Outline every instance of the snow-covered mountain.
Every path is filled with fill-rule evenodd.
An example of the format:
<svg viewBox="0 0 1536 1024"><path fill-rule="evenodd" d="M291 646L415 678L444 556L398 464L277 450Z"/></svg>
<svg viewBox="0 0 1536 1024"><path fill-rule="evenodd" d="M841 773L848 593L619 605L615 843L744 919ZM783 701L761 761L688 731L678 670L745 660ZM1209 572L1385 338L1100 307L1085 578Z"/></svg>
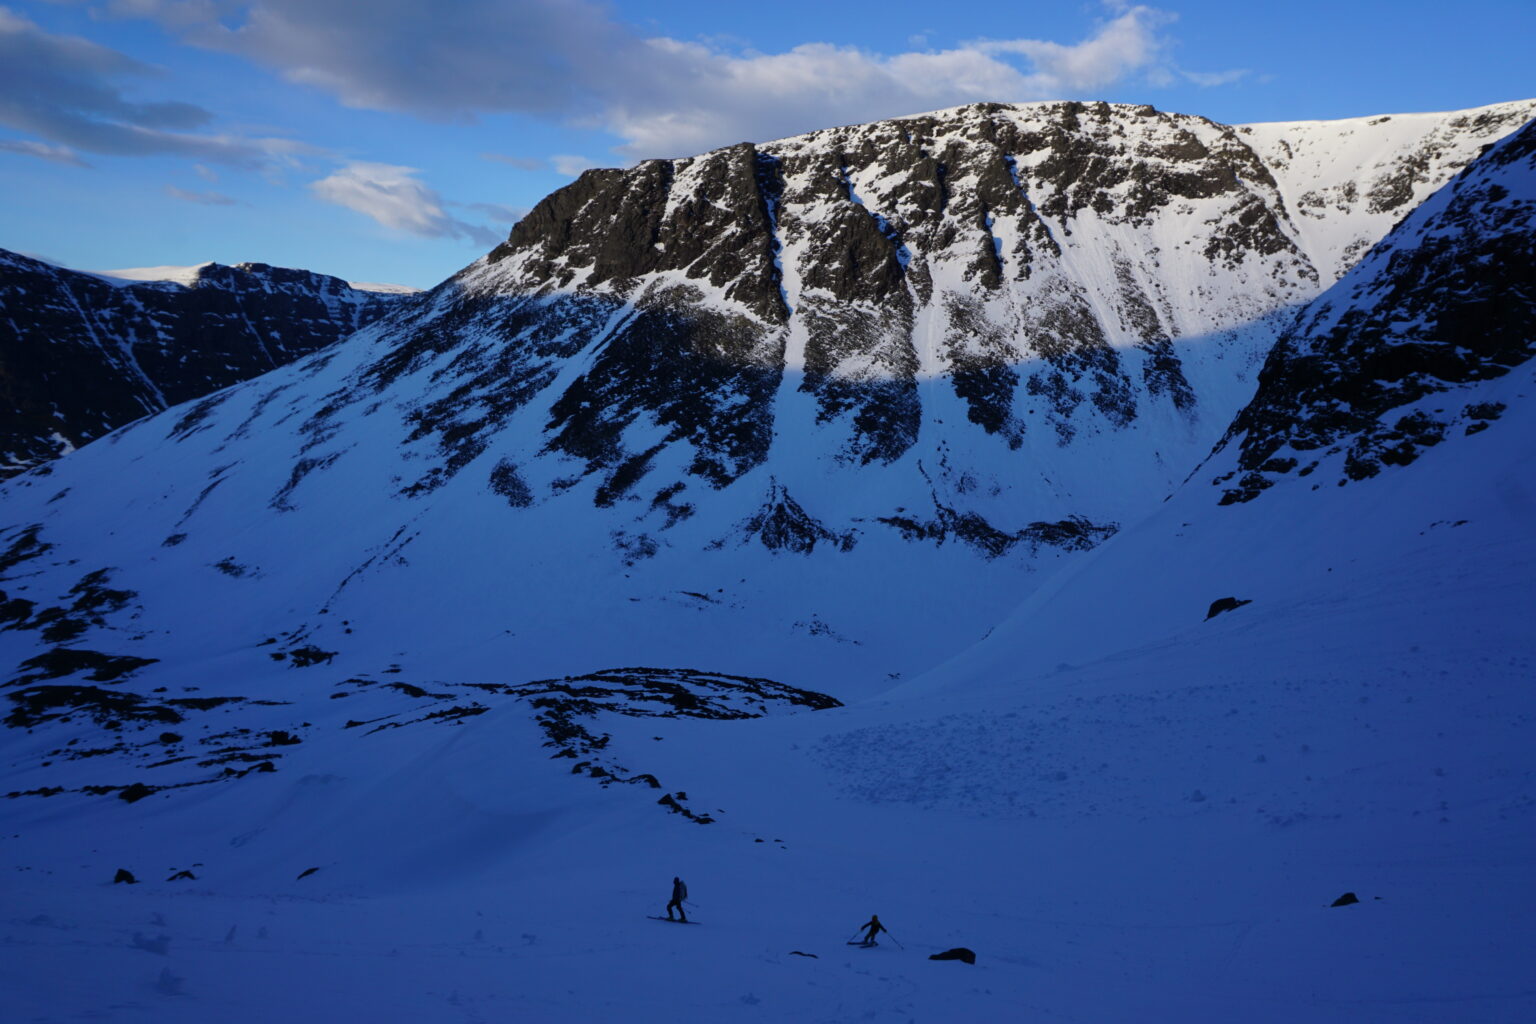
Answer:
<svg viewBox="0 0 1536 1024"><path fill-rule="evenodd" d="M133 420L258 375L325 346L383 315L395 305L396 295L352 286L322 274L256 264L161 267L91 273L73 271L0 249L0 322L3 326L4 400L0 405L0 473L11 475L49 460Z"/></svg>
<svg viewBox="0 0 1536 1024"><path fill-rule="evenodd" d="M110 570L111 588L139 595L90 647L160 660L159 674L217 656L261 666L268 638L332 652L355 673L412 661L468 679L520 663L532 679L627 664L695 665L825 687L871 688L892 673L911 674L977 637L1055 558L1091 547L1165 497L1226 429L1281 327L1328 282L1280 182L1241 130L1136 106L1057 104L977 106L586 175L541 203L498 248L406 309L320 354L118 434L44 477L24 477L5 499L12 533L50 547L16 595L45 608L72 608L83 573ZM1424 195L1533 109L1528 103L1386 124L1346 121L1333 129L1377 164L1414 166L1400 188ZM1384 226L1377 203L1332 206L1332 241ZM397 594L430 594L450 613L426 616L399 601ZM16 662L49 651L52 640L22 631ZM91 488L104 485L119 513L105 530Z"/></svg>
<svg viewBox="0 0 1536 1024"><path fill-rule="evenodd" d="M502 247L407 310L318 355L120 432L6 486L1 649L11 662L1 856L27 883L0 978L19 1015L114 1008L128 1019L309 1019L360 1014L417 1019L968 1019L1350 1021L1528 1020L1536 764L1531 753L1533 427L1530 241L1536 231L1536 128L1514 129L1529 104L1418 120L1439 157L1412 160L1406 219L1335 284L1327 263L1387 216L1367 199L1326 207L1348 222L1308 235L1288 198L1375 173L1273 171L1241 130L1130 107L980 107L587 176L541 205ZM700 929L647 922L680 872L702 904ZM896 934L877 950L847 950L842 938L875 909ZM1297 125L1292 154L1321 145L1329 126ZM951 945L976 949L976 967L924 959ZM1390 122L1334 125L1355 139ZM46 979L87 973L67 996ZM120 866L147 884L107 887Z"/></svg>

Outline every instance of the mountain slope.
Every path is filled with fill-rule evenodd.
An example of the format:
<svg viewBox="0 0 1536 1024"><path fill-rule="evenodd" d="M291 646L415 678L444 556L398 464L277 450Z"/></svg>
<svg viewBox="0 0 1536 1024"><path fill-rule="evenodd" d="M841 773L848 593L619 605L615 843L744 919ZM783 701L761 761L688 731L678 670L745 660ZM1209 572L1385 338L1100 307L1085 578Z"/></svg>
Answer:
<svg viewBox="0 0 1536 1024"><path fill-rule="evenodd" d="M123 271L121 278L71 271L0 249L0 321L4 326L4 401L0 405L0 471L11 475L53 458L140 417L207 394L313 352L383 315L396 304L397 297L359 290L324 275L257 264Z"/></svg>
<svg viewBox="0 0 1536 1024"><path fill-rule="evenodd" d="M154 677L172 685L127 710L86 702L10 737L17 785L151 781L203 757L249 773L237 784L171 792L39 795L5 802L1 864L21 880L0 971L0 1001L17 1018L109 1012L125 1020L317 1020L357 1014L440 1022L521 1017L645 1021L1000 1019L1522 1023L1536 1010L1529 974L1536 833L1532 608L1535 604L1536 367L1516 328L1484 352L1463 343L1488 325L1483 290L1452 272L1482 265L1508 298L1494 324L1523 325L1532 300L1515 261L1479 261L1536 229L1536 128L1525 128L1471 166L1291 324L1240 424L1170 501L1058 570L982 640L925 676L840 708L754 678L634 669L544 680L516 695L409 671L353 677L312 653L275 673L208 656L176 682L147 665L80 663L119 698ZM1375 385L1385 380L1406 404L1502 404L1503 415L1353 480L1344 454L1399 414ZM1250 447L1317 436L1324 456L1310 475L1274 470L1252 500L1222 502ZM825 552L821 538L810 556L765 557L755 568L798 567L801 601L826 600L808 565L871 573L870 543ZM677 874L690 883L700 927L651 922ZM1340 381L1323 401L1279 369L1294 359L1316 360ZM7 555L11 579L44 561L52 524ZM141 769L111 746L144 740L181 765ZM1414 355L1397 376L1380 377L1359 340ZM872 950L843 944L873 910L893 932ZM700 590L670 623L675 650L701 650L683 626L711 596ZM80 588L81 614L132 600L100 581ZM975 966L926 958L957 945L976 951ZM119 867L138 871L141 885L109 885ZM513 679L529 665L509 659L496 671ZM384 555L426 558L413 543Z"/></svg>
<svg viewBox="0 0 1536 1024"><path fill-rule="evenodd" d="M407 309L331 350L119 434L46 478L24 477L7 492L8 545L51 545L6 592L80 624L71 644L160 660L152 676L227 656L258 667L268 637L332 652L356 673L407 660L470 679L519 663L533 678L628 664L691 665L862 691L931 663L976 638L1053 560L1090 548L1164 497L1226 429L1281 327L1325 283L1280 183L1239 129L1147 108L1062 103L974 107L585 175L538 206L499 248ZM1411 187L1422 188L1509 124L1478 116ZM29 615L5 639L14 664L48 652L70 631ZM122 513L105 529L92 490L109 486ZM396 595L432 594L444 613L420 616ZM118 608L81 596L104 588L138 595ZM1400 139L1407 160L1423 139Z"/></svg>
<svg viewBox="0 0 1536 1024"><path fill-rule="evenodd" d="M1499 418L1505 404L1482 399L1480 385L1523 365L1536 351L1536 269L1532 269L1532 167L1536 133L1527 128L1513 135L1417 209L1279 340L1260 375L1258 397L1235 419L1228 436L1240 438L1238 465L1244 476L1222 497L1226 502L1247 500L1293 469L1319 483L1370 478L1387 466L1407 464L1454 432L1477 433Z"/></svg>
<svg viewBox="0 0 1536 1024"><path fill-rule="evenodd" d="M1275 177L1299 236L1326 284L1336 280L1390 229L1489 144L1526 123L1536 112L1530 102L1513 102L1448 113L1398 114L1324 122L1285 122L1245 125L1237 130Z"/></svg>

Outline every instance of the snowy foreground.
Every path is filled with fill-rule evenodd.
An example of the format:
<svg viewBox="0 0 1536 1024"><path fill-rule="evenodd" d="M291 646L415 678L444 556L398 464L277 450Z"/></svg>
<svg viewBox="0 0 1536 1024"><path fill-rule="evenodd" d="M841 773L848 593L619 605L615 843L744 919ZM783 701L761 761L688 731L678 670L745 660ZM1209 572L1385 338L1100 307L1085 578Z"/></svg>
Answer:
<svg viewBox="0 0 1536 1024"><path fill-rule="evenodd" d="M317 743L292 748L281 772L129 803L74 795L0 802L0 865L5 873L0 1019L8 1021L718 1021L1528 1021L1536 1017L1536 772L1532 613L1536 601L1530 369L1486 386L1511 409L1495 430L1429 451L1415 465L1351 487L1314 492L1296 481L1244 506L1217 507L1212 488L1192 482L1154 516L1075 563L967 654L881 696L838 709L733 722L611 718L612 744L719 819L703 827L662 811L643 787L602 788L548 758L528 717L504 708L451 727L382 731L344 753ZM689 882L701 927L655 923L676 873ZM844 943L876 911L898 939L867 951ZM976 950L976 966L926 959L954 945ZM1205 621L1207 604L1227 595L1253 602ZM111 885L118 867L136 872L141 885ZM1361 903L1329 907L1346 890Z"/></svg>

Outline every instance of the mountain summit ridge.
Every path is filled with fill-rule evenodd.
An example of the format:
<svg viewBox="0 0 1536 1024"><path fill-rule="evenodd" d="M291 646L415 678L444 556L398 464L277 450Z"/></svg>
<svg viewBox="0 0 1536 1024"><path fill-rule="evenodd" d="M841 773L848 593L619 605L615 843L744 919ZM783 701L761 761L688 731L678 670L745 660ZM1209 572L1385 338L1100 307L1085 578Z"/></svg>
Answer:
<svg viewBox="0 0 1536 1024"><path fill-rule="evenodd" d="M401 295L360 290L328 275L255 263L144 268L119 272L127 276L72 270L0 249L0 308L6 327L2 366L6 400L0 407L0 474L11 475L48 461L136 419L255 376L328 345L391 310Z"/></svg>

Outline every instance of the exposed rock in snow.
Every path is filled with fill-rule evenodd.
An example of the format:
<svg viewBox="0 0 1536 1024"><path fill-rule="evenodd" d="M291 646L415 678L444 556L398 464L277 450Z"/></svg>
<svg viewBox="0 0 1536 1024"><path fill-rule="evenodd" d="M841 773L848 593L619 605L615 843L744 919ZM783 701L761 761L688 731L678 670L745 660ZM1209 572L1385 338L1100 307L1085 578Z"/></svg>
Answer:
<svg viewBox="0 0 1536 1024"><path fill-rule="evenodd" d="M1219 476L1221 482L1231 481L1222 503L1248 501L1286 475L1308 478L1313 487L1372 478L1385 467L1406 465L1450 436L1478 433L1499 419L1506 406L1482 396L1478 386L1527 362L1536 352L1536 276L1531 259L1536 228L1536 123L1501 142L1409 215L1332 289L1305 310L1279 340L1262 371L1255 399L1237 416L1227 436L1237 444L1237 469Z"/></svg>

